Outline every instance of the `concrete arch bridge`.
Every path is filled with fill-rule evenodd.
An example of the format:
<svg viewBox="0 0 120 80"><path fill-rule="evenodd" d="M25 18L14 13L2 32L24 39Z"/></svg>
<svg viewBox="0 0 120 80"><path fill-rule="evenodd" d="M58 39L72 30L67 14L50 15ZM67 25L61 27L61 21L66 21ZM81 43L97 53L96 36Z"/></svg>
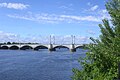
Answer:
<svg viewBox="0 0 120 80"><path fill-rule="evenodd" d="M35 50L44 49L48 49L50 51L56 51L56 48L68 48L71 52L75 52L77 48L81 48L85 45L81 44L61 44L63 45L55 44L3 44L5 45L0 45L0 49L4 49L17 50L23 50L30 49Z"/></svg>

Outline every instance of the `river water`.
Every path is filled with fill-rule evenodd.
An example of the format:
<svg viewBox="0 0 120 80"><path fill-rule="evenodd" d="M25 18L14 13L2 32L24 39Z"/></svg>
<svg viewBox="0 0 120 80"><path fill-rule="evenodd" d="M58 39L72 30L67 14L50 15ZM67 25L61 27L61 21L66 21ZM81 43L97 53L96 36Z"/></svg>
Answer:
<svg viewBox="0 0 120 80"><path fill-rule="evenodd" d="M87 50L79 49L76 52L72 53L69 50L65 49L60 49L54 52L50 52L47 50L41 50L37 51L27 50L26 51L22 50L0 50L0 80L71 80L72 72L72 68L78 68L80 69L81 67L78 62L79 57L84 57Z"/></svg>

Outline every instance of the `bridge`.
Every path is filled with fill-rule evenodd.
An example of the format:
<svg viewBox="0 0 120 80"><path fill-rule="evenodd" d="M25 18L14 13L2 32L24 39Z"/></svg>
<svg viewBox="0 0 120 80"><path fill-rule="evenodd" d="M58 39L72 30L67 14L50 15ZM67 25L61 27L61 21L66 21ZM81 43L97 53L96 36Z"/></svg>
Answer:
<svg viewBox="0 0 120 80"><path fill-rule="evenodd" d="M48 49L50 51L56 51L56 48L68 48L71 52L75 52L77 48L80 48L84 46L83 44L2 44L1 46L0 44L0 49L4 49L17 50L24 50L28 49L35 50L44 49Z"/></svg>
<svg viewBox="0 0 120 80"><path fill-rule="evenodd" d="M24 50L28 49L35 50L44 49L48 49L50 51L56 51L56 48L66 48L70 50L71 52L75 52L77 48L85 47L84 46L84 44L75 44L75 36L71 35L71 42L73 43L69 44L55 44L55 35L53 38L50 34L50 41L49 39L50 43L48 44L38 44L40 43L34 44L20 44L22 43L16 44L4 44L0 45L0 49L4 49L17 50ZM53 42L52 44L52 37L54 41Z"/></svg>

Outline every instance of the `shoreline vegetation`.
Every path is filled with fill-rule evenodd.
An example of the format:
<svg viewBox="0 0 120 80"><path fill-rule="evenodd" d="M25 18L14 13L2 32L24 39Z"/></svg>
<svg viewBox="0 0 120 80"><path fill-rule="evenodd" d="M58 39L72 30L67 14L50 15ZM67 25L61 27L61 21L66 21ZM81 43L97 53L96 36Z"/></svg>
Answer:
<svg viewBox="0 0 120 80"><path fill-rule="evenodd" d="M79 61L80 65L81 63L82 68L81 70L74 68L73 69L73 73L72 80L120 80L120 70L118 70L118 67L120 68L120 64L119 67L118 65L120 62L120 0L108 0L108 2L106 2L106 8L111 18L110 20L106 19L104 19L102 20L103 24L99 24L100 30L101 30L101 34L98 39L89 38L93 41L93 43L97 45L95 45L91 44L87 46L89 50L90 51L86 53L86 57L84 58L80 58Z"/></svg>
<svg viewBox="0 0 120 80"><path fill-rule="evenodd" d="M8 44L6 45L13 44L40 44L38 43L29 43L31 42L27 43L23 43L13 42L3 42L5 43L0 43L0 45Z"/></svg>

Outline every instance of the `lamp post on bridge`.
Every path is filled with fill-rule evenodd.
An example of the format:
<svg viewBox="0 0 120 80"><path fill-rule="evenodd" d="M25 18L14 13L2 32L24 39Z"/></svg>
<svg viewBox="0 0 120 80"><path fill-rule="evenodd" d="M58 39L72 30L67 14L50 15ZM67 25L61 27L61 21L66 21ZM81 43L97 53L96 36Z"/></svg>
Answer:
<svg viewBox="0 0 120 80"><path fill-rule="evenodd" d="M55 36L53 36L53 44L55 44Z"/></svg>
<svg viewBox="0 0 120 80"><path fill-rule="evenodd" d="M50 34L50 42L48 43L52 44L55 44L55 36L51 36Z"/></svg>
<svg viewBox="0 0 120 80"><path fill-rule="evenodd" d="M75 36L71 35L72 40L72 44L75 44Z"/></svg>
<svg viewBox="0 0 120 80"><path fill-rule="evenodd" d="M49 42L51 45L51 34L50 37L50 42Z"/></svg>
<svg viewBox="0 0 120 80"><path fill-rule="evenodd" d="M48 51L55 51L55 48L53 46L51 38L52 38L50 34L50 44L48 49L50 50ZM55 39L55 38L54 37L54 39Z"/></svg>
<svg viewBox="0 0 120 80"><path fill-rule="evenodd" d="M76 51L75 46L75 36L71 35L72 40L72 44L70 50L71 52L75 52Z"/></svg>
<svg viewBox="0 0 120 80"><path fill-rule="evenodd" d="M75 45L75 37L74 35L73 38L74 41L73 41Z"/></svg>
<svg viewBox="0 0 120 80"><path fill-rule="evenodd" d="M72 41L72 45L73 43L73 35L71 35Z"/></svg>

